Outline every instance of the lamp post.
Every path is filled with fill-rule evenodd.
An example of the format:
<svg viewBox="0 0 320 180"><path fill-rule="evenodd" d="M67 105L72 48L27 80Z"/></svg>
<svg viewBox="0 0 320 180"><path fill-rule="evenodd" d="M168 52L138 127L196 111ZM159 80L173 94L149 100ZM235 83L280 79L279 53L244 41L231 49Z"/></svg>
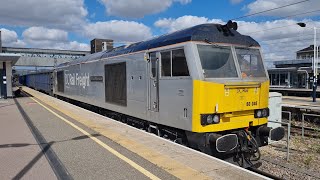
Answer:
<svg viewBox="0 0 320 180"><path fill-rule="evenodd" d="M313 102L316 102L316 97L317 83L318 67L318 48L316 42L316 38L317 30L316 32L317 28L315 26L314 29L314 49L313 66L313 70L314 74L313 79L313 91L312 95L313 99Z"/></svg>
<svg viewBox="0 0 320 180"><path fill-rule="evenodd" d="M317 47L316 40L317 29L318 28L314 27L314 48L313 46L314 51L313 62L312 60L313 66L312 64L313 70L313 83L312 87L313 89L312 94L313 102L316 102L316 98L317 96L316 92L317 88L317 83L318 67L318 51L319 47ZM306 27L306 24L304 23L298 23L296 24L300 26L301 27Z"/></svg>

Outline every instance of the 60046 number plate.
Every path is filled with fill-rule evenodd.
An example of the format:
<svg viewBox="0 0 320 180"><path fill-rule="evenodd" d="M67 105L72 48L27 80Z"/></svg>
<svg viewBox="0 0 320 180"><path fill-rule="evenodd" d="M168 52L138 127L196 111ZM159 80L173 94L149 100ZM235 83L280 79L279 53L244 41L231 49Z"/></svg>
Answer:
<svg viewBox="0 0 320 180"><path fill-rule="evenodd" d="M254 102L246 102L246 106L257 106L258 105L257 101L252 101Z"/></svg>

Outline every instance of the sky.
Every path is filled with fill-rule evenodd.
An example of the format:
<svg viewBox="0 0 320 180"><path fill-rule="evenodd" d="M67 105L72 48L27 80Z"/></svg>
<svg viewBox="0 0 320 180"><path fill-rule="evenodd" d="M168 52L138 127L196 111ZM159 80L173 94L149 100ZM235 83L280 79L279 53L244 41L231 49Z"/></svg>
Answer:
<svg viewBox="0 0 320 180"><path fill-rule="evenodd" d="M267 63L277 60L294 59L296 51L313 44L314 27L318 27L318 38L320 34L320 0L307 0L298 4L251 16L243 17L247 15L298 2L302 0L189 0L0 0L0 29L2 33L3 46L18 47L27 47L74 50L89 50L90 39L97 38L113 39L118 44L127 44L148 39L157 36L199 24L208 23L216 23L225 24L228 20L233 19L238 23L240 33L253 37L262 46L264 58ZM306 22L305 29L295 24L299 22ZM320 37L317 41L320 45Z"/></svg>

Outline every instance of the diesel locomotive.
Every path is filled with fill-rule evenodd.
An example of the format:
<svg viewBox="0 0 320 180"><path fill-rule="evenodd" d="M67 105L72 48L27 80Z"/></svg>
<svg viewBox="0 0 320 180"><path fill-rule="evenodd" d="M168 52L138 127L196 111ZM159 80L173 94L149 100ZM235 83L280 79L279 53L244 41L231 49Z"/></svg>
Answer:
<svg viewBox="0 0 320 180"><path fill-rule="evenodd" d="M254 162L260 158L259 147L268 144L268 139L277 140L283 139L285 129L281 128L272 129L267 127L269 83L267 72L262 59L260 44L252 38L238 33L236 23L230 22L226 25L214 24L203 24L160 36L152 39L85 56L74 61L60 65L53 71L53 92L54 96L83 104L91 105L116 119L209 154L243 166L252 166Z"/></svg>

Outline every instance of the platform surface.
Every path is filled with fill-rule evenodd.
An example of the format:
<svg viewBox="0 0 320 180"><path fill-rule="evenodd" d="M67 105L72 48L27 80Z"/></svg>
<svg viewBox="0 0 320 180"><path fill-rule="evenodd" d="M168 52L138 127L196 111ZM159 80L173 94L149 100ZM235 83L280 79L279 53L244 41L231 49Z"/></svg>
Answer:
<svg viewBox="0 0 320 180"><path fill-rule="evenodd" d="M37 142L34 138L28 126L25 122L16 105L14 99L9 99L3 100L3 98L0 102L0 175L1 179L19 179L23 177L23 179L56 179L55 173L53 171L48 162Z"/></svg>
<svg viewBox="0 0 320 180"><path fill-rule="evenodd" d="M121 179L245 179L266 179L264 177L215 158L158 137L154 135L89 111L28 88L22 87L31 97L23 97L12 99L5 103L0 103L0 162L7 162L0 165L0 173L4 179L11 179L27 166L29 167L21 177L25 179ZM34 160L37 155L41 157Z"/></svg>
<svg viewBox="0 0 320 180"><path fill-rule="evenodd" d="M282 99L282 106L284 107L288 107L304 109L316 110L320 110L320 98L317 98L315 103L312 98L313 97L305 97L287 96L283 96Z"/></svg>

